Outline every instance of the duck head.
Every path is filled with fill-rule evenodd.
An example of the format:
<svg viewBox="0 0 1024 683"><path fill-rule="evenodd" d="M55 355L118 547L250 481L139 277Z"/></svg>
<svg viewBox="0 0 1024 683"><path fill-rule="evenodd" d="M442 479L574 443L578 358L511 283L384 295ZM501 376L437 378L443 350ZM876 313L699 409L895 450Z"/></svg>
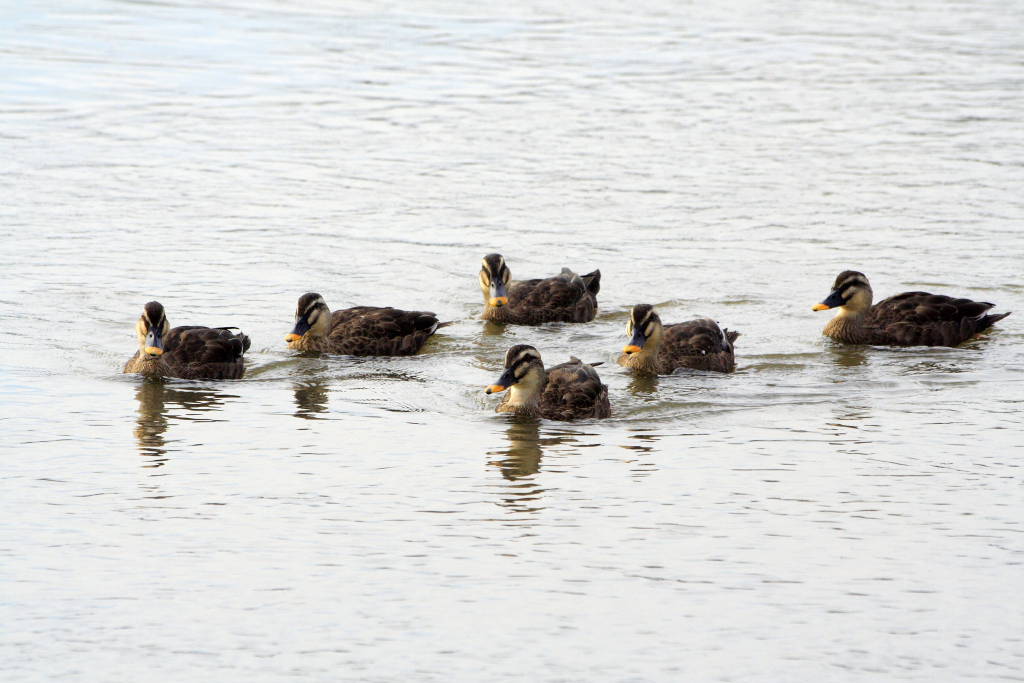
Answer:
<svg viewBox="0 0 1024 683"><path fill-rule="evenodd" d="M145 304L143 313L136 324L136 331L140 349L139 353L140 357L154 359L159 358L164 352L164 340L169 332L170 327L165 314L164 307L158 302L152 301Z"/></svg>
<svg viewBox="0 0 1024 683"><path fill-rule="evenodd" d="M631 309L629 319L627 323L627 333L631 338L629 343L622 349L625 355L654 353L661 342L663 330L661 319L650 304L638 304Z"/></svg>
<svg viewBox="0 0 1024 683"><path fill-rule="evenodd" d="M292 331L284 338L289 343L301 340L304 336L317 337L326 337L330 330L331 312L321 295L317 293L306 293L299 298L295 315L295 324Z"/></svg>
<svg viewBox="0 0 1024 683"><path fill-rule="evenodd" d="M493 253L483 257L482 266L479 276L480 284L485 304L489 306L500 307L508 304L508 298L507 289L511 281L511 276L509 268L505 264L504 258L499 254Z"/></svg>
<svg viewBox="0 0 1024 683"><path fill-rule="evenodd" d="M873 293L867 278L863 273L848 270L841 273L837 276L830 294L821 302L813 306L812 310L817 311L838 308L840 315L859 314L870 308L873 300Z"/></svg>
<svg viewBox="0 0 1024 683"><path fill-rule="evenodd" d="M534 347L527 345L517 345L510 348L506 354L504 364L504 371L495 383L486 387L485 393L489 394L502 392L507 389L511 389L510 401L514 404L522 404L537 400L546 380L546 375L540 354Z"/></svg>

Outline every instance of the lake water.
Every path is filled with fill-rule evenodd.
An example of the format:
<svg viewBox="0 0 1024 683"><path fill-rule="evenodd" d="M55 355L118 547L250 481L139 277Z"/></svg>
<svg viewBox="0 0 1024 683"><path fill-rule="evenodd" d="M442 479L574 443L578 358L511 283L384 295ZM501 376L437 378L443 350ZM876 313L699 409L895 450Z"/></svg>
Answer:
<svg viewBox="0 0 1024 683"><path fill-rule="evenodd" d="M0 670L5 681L73 680L576 681L1024 681L1024 303L1024 131L1024 12L1019 2L799 3L449 2L141 2L39 1L0 8L0 235L0 355ZM866 271L879 298L912 288L973 297L1016 312L985 337L955 349L842 348L819 335L828 314L810 312L845 268ZM411 359L298 358L284 346L298 295L314 290L336 308L364 304L433 310L454 323ZM533 343L551 365L574 355L598 362L613 405L610 420L576 423L511 421L482 390L497 378L505 349ZM134 324L147 300L165 304L171 324L239 325L254 341L243 381L150 383L119 372L135 348ZM614 364L631 304L655 303L667 323L707 314L740 333L735 375L691 373L639 381ZM480 322L479 260L500 250L517 279L601 268L600 314L593 324L498 328Z"/></svg>

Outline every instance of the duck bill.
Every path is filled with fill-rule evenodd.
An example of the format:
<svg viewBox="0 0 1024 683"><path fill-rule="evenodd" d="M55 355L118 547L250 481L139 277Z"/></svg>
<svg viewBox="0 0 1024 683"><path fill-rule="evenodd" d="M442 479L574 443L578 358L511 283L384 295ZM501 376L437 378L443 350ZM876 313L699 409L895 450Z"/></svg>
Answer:
<svg viewBox="0 0 1024 683"><path fill-rule="evenodd" d="M486 387L485 392L487 394L499 393L504 391L517 382L516 379L511 369L506 369L495 383Z"/></svg>
<svg viewBox="0 0 1024 683"><path fill-rule="evenodd" d="M846 302L840 294L838 290L831 292L829 296L821 302L813 306L812 310L816 311L827 310L845 305Z"/></svg>
<svg viewBox="0 0 1024 683"><path fill-rule="evenodd" d="M508 298L506 288L503 282L499 282L491 283L489 290L489 298L488 305L495 307L500 307L508 304Z"/></svg>
<svg viewBox="0 0 1024 683"><path fill-rule="evenodd" d="M632 354L641 352L646 341L646 339L641 332L639 330L635 331L630 343L623 348L623 352L626 354Z"/></svg>
<svg viewBox="0 0 1024 683"><path fill-rule="evenodd" d="M304 316L297 320L293 329L285 338L286 342L293 342L301 339L306 332L308 332L311 326L307 318Z"/></svg>
<svg viewBox="0 0 1024 683"><path fill-rule="evenodd" d="M164 346L162 336L158 330L151 329L146 337L144 353L152 357L160 357L164 352Z"/></svg>

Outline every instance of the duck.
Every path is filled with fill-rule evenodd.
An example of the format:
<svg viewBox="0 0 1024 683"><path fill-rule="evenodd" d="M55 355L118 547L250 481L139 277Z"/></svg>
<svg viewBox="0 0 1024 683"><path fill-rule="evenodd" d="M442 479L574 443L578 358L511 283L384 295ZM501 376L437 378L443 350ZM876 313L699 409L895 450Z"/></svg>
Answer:
<svg viewBox="0 0 1024 683"><path fill-rule="evenodd" d="M565 322L580 323L592 321L596 315L598 306L596 296L600 289L600 269L580 276L568 268L563 268L558 275L546 278L513 282L503 256L496 252L483 257L479 278L484 301L483 319L496 323L534 325L549 322Z"/></svg>
<svg viewBox="0 0 1024 683"><path fill-rule="evenodd" d="M534 346L520 344L510 347L505 356L503 373L496 382L485 389L486 395L510 390L495 412L565 421L592 418L607 418L611 412L607 385L602 383L594 366L601 363L586 364L574 356L568 361L545 370L541 355Z"/></svg>
<svg viewBox="0 0 1024 683"><path fill-rule="evenodd" d="M873 292L867 277L862 272L847 270L838 275L827 298L812 307L814 311L838 309L837 314L824 328L823 334L837 341L848 344L903 346L938 346L955 347L1008 316L1011 312L992 314L986 313L996 304L917 291L901 293L873 304Z"/></svg>
<svg viewBox="0 0 1024 683"><path fill-rule="evenodd" d="M433 312L404 310L388 307L358 306L332 312L319 293L311 292L302 295L298 300L293 330L284 337L290 348L298 351L321 352L358 356L409 356L419 352L429 337L438 329L453 323L441 323Z"/></svg>
<svg viewBox="0 0 1024 683"><path fill-rule="evenodd" d="M145 304L143 312L136 324L136 331L139 348L124 367L123 373L140 374L146 377L174 377L188 379L240 379L245 372L244 354L250 347L250 338L233 327L179 326L171 329L163 305L156 301L151 301Z"/></svg>
<svg viewBox="0 0 1024 683"><path fill-rule="evenodd" d="M735 371L734 342L740 336L738 332L720 328L717 322L708 318L700 318L686 322L664 325L651 304L639 304L632 307L627 325L627 334L632 337L617 360L618 364L642 374L672 374L676 369L685 368L722 372Z"/></svg>

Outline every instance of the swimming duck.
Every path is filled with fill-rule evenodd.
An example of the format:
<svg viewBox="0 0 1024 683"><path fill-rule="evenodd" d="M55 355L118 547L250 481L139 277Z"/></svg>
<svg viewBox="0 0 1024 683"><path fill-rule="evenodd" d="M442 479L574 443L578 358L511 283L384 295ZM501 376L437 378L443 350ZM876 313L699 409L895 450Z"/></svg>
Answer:
<svg viewBox="0 0 1024 683"><path fill-rule="evenodd" d="M823 334L843 343L856 344L910 346L956 346L983 331L1011 313L985 314L996 304L917 291L899 294L872 305L873 293L867 278L863 273L848 270L839 274L828 297L812 309L816 311L838 308L838 314L824 327Z"/></svg>
<svg viewBox="0 0 1024 683"><path fill-rule="evenodd" d="M360 356L376 355L387 356L404 356L416 354L436 329L452 323L440 323L433 312L408 311L387 307L359 306L331 312L319 293L306 293L299 298L295 316L295 327L285 338L290 349Z"/></svg>
<svg viewBox="0 0 1024 683"><path fill-rule="evenodd" d="M126 363L123 373L138 373L148 377L176 377L188 379L240 379L244 372L243 354L250 346L250 338L241 332L233 333L229 327L210 328L199 326L182 326L170 328L163 306L158 302L152 301L145 304L144 311L136 325L139 348L135 355Z"/></svg>
<svg viewBox="0 0 1024 683"><path fill-rule="evenodd" d="M632 338L618 359L618 364L647 374L672 374L678 367L731 373L735 368L733 343L740 333L721 328L714 320L703 318L664 326L653 307L648 304L638 304L632 308L627 326L627 332Z"/></svg>
<svg viewBox="0 0 1024 683"><path fill-rule="evenodd" d="M487 394L502 392L509 388L509 393L497 407L496 411L556 420L566 420L609 417L610 413L607 385L602 383L593 365L584 363L572 356L570 361L545 370L540 354L532 345L515 345L507 351L504 363L505 370L496 383L485 388Z"/></svg>
<svg viewBox="0 0 1024 683"><path fill-rule="evenodd" d="M588 322L594 319L597 311L596 295L600 289L600 270L583 275L579 275L566 268L558 275L547 278L512 282L509 268L500 254L492 253L484 257L479 277L485 305L482 318L496 323L537 324L548 322Z"/></svg>

